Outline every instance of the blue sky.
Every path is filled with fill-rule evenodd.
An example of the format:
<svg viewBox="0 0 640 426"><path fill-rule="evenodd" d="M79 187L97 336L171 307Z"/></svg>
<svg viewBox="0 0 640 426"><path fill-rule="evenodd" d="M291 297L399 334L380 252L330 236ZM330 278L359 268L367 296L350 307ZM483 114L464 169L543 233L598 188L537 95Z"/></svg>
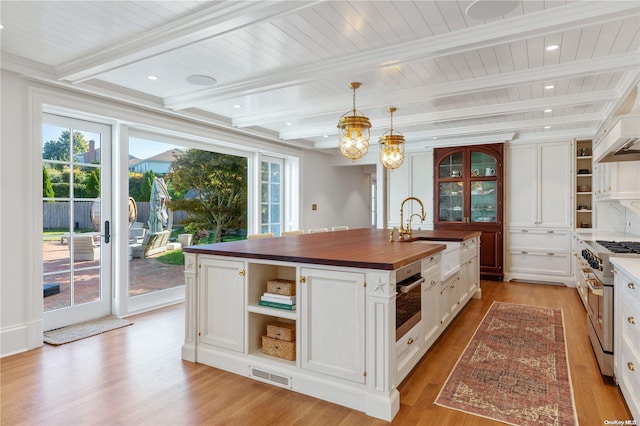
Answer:
<svg viewBox="0 0 640 426"><path fill-rule="evenodd" d="M186 149L180 146L143 139L137 138L130 138L129 154L137 158L142 159L148 158L169 150L175 148ZM43 143L52 140L57 140L62 130L67 130L60 127L47 124L43 124ZM77 130L73 130L84 134L87 141L92 139L98 141L99 137L99 134L91 132Z"/></svg>

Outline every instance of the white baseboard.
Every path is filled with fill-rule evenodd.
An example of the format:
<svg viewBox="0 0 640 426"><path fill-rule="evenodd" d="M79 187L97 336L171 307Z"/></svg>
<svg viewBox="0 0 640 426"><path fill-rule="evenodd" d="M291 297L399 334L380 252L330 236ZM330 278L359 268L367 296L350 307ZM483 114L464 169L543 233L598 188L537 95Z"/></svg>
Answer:
<svg viewBox="0 0 640 426"><path fill-rule="evenodd" d="M31 322L3 328L0 331L0 358L34 349L43 345L43 324L41 319Z"/></svg>

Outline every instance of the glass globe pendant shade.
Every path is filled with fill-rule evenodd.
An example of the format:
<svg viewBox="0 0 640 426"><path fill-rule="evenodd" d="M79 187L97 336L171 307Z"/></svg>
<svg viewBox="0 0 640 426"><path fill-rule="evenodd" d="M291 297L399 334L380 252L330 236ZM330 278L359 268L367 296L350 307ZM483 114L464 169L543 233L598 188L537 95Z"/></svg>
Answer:
<svg viewBox="0 0 640 426"><path fill-rule="evenodd" d="M391 170L399 168L403 164L405 148L405 140L403 135L399 133L394 134L393 125L393 113L398 109L394 107L389 107L388 110L391 114L391 123L389 131L382 135L379 140L380 148L380 152L379 154L380 160L384 167Z"/></svg>
<svg viewBox="0 0 640 426"><path fill-rule="evenodd" d="M356 110L355 103L355 91L361 84L353 81L349 86L353 91L353 109L340 117L339 122L337 126L339 130L339 145L340 151L343 156L352 160L356 160L361 158L367 154L369 146L371 124L369 118L363 115Z"/></svg>
<svg viewBox="0 0 640 426"><path fill-rule="evenodd" d="M404 137L399 134L390 134L384 135L380 138L380 160L384 167L391 170L399 168L403 163L404 159L405 145Z"/></svg>

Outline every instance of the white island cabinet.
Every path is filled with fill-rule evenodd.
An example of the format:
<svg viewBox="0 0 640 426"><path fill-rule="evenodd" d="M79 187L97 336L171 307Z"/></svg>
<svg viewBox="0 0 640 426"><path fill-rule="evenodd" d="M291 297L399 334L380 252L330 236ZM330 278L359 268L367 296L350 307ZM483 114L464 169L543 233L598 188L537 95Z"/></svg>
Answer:
<svg viewBox="0 0 640 426"><path fill-rule="evenodd" d="M441 325L438 311L442 253L446 246L438 243L389 242L387 232L366 229L280 238L260 239L185 248L186 316L185 342L182 349L183 359L208 365L345 406L388 421L392 420L400 408L398 385L421 359L449 322ZM419 263L424 281L421 286L423 318L397 342L395 325L396 271L404 266ZM477 236L473 236L469 259L465 257L465 286L447 308L452 318L457 314L473 292L478 293ZM275 280L295 286L295 309L287 310L259 304L270 282ZM278 355L264 353L263 339L274 323L295 330L295 338L277 342Z"/></svg>

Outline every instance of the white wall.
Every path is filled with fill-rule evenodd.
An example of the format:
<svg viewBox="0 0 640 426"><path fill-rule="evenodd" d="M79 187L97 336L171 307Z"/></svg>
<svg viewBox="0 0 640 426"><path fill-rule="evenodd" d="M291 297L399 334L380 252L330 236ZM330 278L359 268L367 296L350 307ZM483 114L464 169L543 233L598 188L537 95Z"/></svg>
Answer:
<svg viewBox="0 0 640 426"><path fill-rule="evenodd" d="M0 196L2 200L0 207L0 310L0 350L2 355L17 352L36 345L42 338L40 320L43 313L34 311L33 282L32 269L33 251L30 243L35 236L31 226L33 209L32 198L31 146L29 136L27 85L25 81L3 72L1 86Z"/></svg>
<svg viewBox="0 0 640 426"><path fill-rule="evenodd" d="M301 156L301 223L305 229L346 224L352 228L369 226L369 177L361 166L341 167L332 166L330 155L287 148L250 136L134 107L26 80L13 73L2 70L1 78L1 93L0 196L0 291L0 357L42 346L42 292L40 270L40 248L33 243L40 237L39 218L34 217L40 210L34 203L38 196L41 171L35 170L34 157L39 154L40 122L37 116L32 120L33 107L44 97L63 108L90 109L89 113L111 118L113 123L139 123L191 135L201 141L209 140L222 141L235 148L258 149L290 156ZM311 203L318 203L318 211L311 212Z"/></svg>
<svg viewBox="0 0 640 426"><path fill-rule="evenodd" d="M301 166L301 228L305 230L343 225L353 228L370 227L370 175L366 166L334 166L334 156L312 151L306 151ZM312 210L312 204L317 204L317 210Z"/></svg>

